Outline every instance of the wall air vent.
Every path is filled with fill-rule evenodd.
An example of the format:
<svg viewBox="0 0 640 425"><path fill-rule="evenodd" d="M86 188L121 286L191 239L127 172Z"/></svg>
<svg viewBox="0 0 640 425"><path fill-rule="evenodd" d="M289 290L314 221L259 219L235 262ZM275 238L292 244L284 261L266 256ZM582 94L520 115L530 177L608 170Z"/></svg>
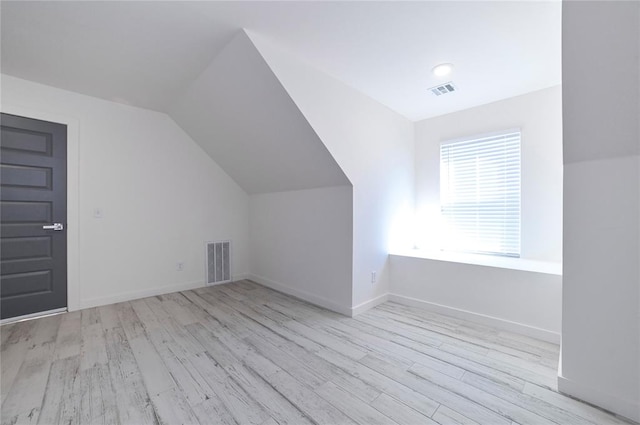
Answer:
<svg viewBox="0 0 640 425"><path fill-rule="evenodd" d="M456 87L455 86L452 82L448 82L441 85L429 88L428 90L430 90L435 96L439 96L450 93L456 91Z"/></svg>
<svg viewBox="0 0 640 425"><path fill-rule="evenodd" d="M231 282L232 281L230 271L230 241L215 241L206 243L206 274L205 278L207 286L208 285Z"/></svg>

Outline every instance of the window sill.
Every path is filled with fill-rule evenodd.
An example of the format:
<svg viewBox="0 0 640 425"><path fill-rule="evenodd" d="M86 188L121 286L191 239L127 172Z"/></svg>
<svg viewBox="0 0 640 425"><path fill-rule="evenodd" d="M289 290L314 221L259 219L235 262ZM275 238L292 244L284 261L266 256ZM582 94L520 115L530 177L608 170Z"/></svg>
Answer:
<svg viewBox="0 0 640 425"><path fill-rule="evenodd" d="M389 255L417 258L447 262L451 262L491 267L525 271L557 275L562 275L562 263L548 262L518 258L514 258L473 254L451 252L432 250L407 249L405 250L396 250Z"/></svg>

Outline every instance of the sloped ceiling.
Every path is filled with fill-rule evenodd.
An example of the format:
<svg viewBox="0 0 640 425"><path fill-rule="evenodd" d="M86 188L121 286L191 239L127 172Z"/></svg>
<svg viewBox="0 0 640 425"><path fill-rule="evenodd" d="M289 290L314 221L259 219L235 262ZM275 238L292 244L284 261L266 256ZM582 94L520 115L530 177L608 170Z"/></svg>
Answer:
<svg viewBox="0 0 640 425"><path fill-rule="evenodd" d="M348 179L282 86L244 31L240 31L222 50L204 71L169 108L169 115L246 191L251 194L294 190L351 184Z"/></svg>
<svg viewBox="0 0 640 425"><path fill-rule="evenodd" d="M540 2L437 1L415 2L202 1L124 2L1 1L0 8L1 73L97 97L169 113L215 161L249 193L271 192L349 184L348 180L241 28L260 34L318 70L332 76L413 121L463 109L536 90L560 83L560 1ZM431 67L440 62L455 62L454 81L460 90L450 96L435 98L426 88L441 82L430 73Z"/></svg>
<svg viewBox="0 0 640 425"><path fill-rule="evenodd" d="M411 120L415 121L504 99L559 84L561 80L561 1L186 1L0 1L1 65L2 73L77 92L165 112L176 96L202 72L241 27L265 37L303 61L365 94ZM434 96L426 89L447 81L433 76L431 68L442 61L456 65L451 78L460 90L450 96Z"/></svg>

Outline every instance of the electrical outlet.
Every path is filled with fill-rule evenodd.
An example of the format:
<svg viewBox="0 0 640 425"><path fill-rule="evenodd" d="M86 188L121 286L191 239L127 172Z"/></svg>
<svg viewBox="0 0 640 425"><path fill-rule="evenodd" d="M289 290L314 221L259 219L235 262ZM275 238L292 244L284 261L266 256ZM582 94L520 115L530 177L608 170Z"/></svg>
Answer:
<svg viewBox="0 0 640 425"><path fill-rule="evenodd" d="M371 283L374 284L376 283L376 271L372 271L371 274Z"/></svg>
<svg viewBox="0 0 640 425"><path fill-rule="evenodd" d="M183 271L184 269L184 262L177 262L176 266L176 270L179 271Z"/></svg>

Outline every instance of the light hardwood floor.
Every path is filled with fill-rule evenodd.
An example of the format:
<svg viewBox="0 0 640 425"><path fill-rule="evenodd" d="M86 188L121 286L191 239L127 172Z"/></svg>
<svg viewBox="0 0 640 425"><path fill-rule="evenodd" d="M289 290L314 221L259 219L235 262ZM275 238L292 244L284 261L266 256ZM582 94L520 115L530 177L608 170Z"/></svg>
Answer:
<svg viewBox="0 0 640 425"><path fill-rule="evenodd" d="M1 423L82 424L308 424L574 424L597 425L629 423L603 411L556 393L558 346L393 303L385 303L353 319L336 314L246 281L138 300L3 326L1 330Z"/></svg>

